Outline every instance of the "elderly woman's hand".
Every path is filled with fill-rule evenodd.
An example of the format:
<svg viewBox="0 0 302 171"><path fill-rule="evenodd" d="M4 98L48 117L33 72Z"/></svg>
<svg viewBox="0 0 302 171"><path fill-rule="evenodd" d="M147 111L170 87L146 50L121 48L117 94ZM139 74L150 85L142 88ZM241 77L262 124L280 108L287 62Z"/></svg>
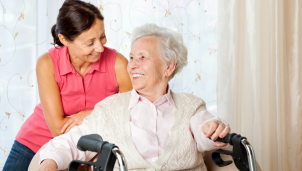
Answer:
<svg viewBox="0 0 302 171"><path fill-rule="evenodd" d="M57 164L54 160L50 159L45 159L40 165L37 171L57 171Z"/></svg>
<svg viewBox="0 0 302 171"><path fill-rule="evenodd" d="M63 134L69 132L71 128L72 129L75 126L81 125L85 117L89 115L90 113L91 115L92 110L85 110L87 111L82 111L77 114L72 115L70 116L66 116L71 118L66 122L62 128L61 133Z"/></svg>
<svg viewBox="0 0 302 171"><path fill-rule="evenodd" d="M223 138L230 132L230 127L225 125L224 123L216 119L207 122L202 126L202 130L204 134L205 134L207 138L211 138L214 142L218 137ZM217 141L216 143L215 141L213 145L217 147L224 147L228 144L220 142Z"/></svg>

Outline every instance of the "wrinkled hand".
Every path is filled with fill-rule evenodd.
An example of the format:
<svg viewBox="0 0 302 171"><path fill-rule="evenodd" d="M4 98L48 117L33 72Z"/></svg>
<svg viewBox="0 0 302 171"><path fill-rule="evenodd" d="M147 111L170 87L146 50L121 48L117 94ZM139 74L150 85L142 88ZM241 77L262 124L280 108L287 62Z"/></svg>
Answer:
<svg viewBox="0 0 302 171"><path fill-rule="evenodd" d="M55 161L51 159L45 159L41 164L38 169L37 171L57 171L57 165Z"/></svg>
<svg viewBox="0 0 302 171"><path fill-rule="evenodd" d="M214 141L218 138L218 137L223 138L230 132L230 127L225 125L224 123L216 119L206 122L202 127L202 132L207 136L205 137L210 138ZM218 142L214 142L213 145L217 147L223 147L227 146L227 143L220 142L216 141Z"/></svg>
<svg viewBox="0 0 302 171"><path fill-rule="evenodd" d="M64 134L70 131L70 129L71 129L75 126L81 125L85 117L89 115L92 111L93 110L85 110L87 111L82 111L77 114L76 114L69 116L67 116L71 118L66 122L62 128L61 133Z"/></svg>

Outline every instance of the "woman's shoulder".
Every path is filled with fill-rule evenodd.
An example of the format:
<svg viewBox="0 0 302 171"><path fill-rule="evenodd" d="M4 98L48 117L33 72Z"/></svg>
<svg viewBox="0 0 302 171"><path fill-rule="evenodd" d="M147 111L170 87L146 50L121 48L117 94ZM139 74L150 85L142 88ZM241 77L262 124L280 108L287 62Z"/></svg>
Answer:
<svg viewBox="0 0 302 171"><path fill-rule="evenodd" d="M105 51L114 52L116 53L117 51L118 50L105 46L103 46Z"/></svg>
<svg viewBox="0 0 302 171"><path fill-rule="evenodd" d="M116 55L115 67L117 68L121 68L126 65L127 67L128 62L127 58L122 55L121 53L117 52Z"/></svg>
<svg viewBox="0 0 302 171"><path fill-rule="evenodd" d="M108 60L113 59L111 60L115 62L115 65L122 65L126 62L128 62L128 61L121 53L117 52L118 51L112 48L110 48L106 46L104 46L104 52L102 53L105 53L105 57L107 60L110 59Z"/></svg>
<svg viewBox="0 0 302 171"><path fill-rule="evenodd" d="M110 59L111 58L115 58L116 54L117 54L117 50L114 49L106 46L103 46L104 50L102 53L106 56L107 60L109 58Z"/></svg>
<svg viewBox="0 0 302 171"><path fill-rule="evenodd" d="M49 69L49 67L53 68L53 65L52 60L48 52L47 52L43 54L38 58L36 66L38 71L39 68L45 69Z"/></svg>
<svg viewBox="0 0 302 171"><path fill-rule="evenodd" d="M104 47L104 52L106 52L106 56L110 56L111 58L111 56L116 58L116 62L122 62L122 63L126 61L128 61L123 55L116 50L112 48L105 46Z"/></svg>
<svg viewBox="0 0 302 171"><path fill-rule="evenodd" d="M109 105L115 105L113 104L118 103L118 105L120 105L125 101L130 100L131 95L131 91L127 91L129 92L119 93L115 94L107 97L99 102L95 105L95 109L97 107L102 107L102 108Z"/></svg>
<svg viewBox="0 0 302 171"><path fill-rule="evenodd" d="M38 59L36 65L36 69L37 79L43 79L48 78L46 79L53 78L54 78L55 73L53 65L53 62L49 54L49 53L45 52L47 53L42 54Z"/></svg>
<svg viewBox="0 0 302 171"><path fill-rule="evenodd" d="M56 46L48 50L48 52L50 56L53 60L58 60L60 56L63 56L61 55L66 56L68 53L68 48L65 46Z"/></svg>
<svg viewBox="0 0 302 171"><path fill-rule="evenodd" d="M180 99L178 100L184 101L197 102L197 101L201 103L201 104L205 104L204 100L201 98L192 94L184 92L175 93L171 91L171 92L173 99L176 98Z"/></svg>

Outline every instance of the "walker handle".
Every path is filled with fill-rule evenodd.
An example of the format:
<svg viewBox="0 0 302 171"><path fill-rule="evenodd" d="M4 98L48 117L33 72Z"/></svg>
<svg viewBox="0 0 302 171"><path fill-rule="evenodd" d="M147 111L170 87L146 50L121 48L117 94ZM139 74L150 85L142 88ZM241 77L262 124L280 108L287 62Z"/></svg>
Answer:
<svg viewBox="0 0 302 171"><path fill-rule="evenodd" d="M223 138L219 138L219 137L213 142L218 142L216 141L226 143L233 145L231 138L235 135L237 134L231 133L233 134L228 134ZM209 139L211 139L210 137Z"/></svg>
<svg viewBox="0 0 302 171"><path fill-rule="evenodd" d="M78 142L77 147L78 149L82 151L86 151L101 152L102 146L104 145L104 141L103 141L102 137L97 134L89 134L91 135L86 135L81 137Z"/></svg>
<svg viewBox="0 0 302 171"><path fill-rule="evenodd" d="M232 145L230 142L231 142L231 140L232 134L228 134L223 138L218 137L214 142L218 141L221 142L226 143L230 143Z"/></svg>
<svg viewBox="0 0 302 171"><path fill-rule="evenodd" d="M219 141L221 142L228 143L233 146L233 151L231 151L219 149L212 152L212 159L215 164L220 167L222 167L228 165L232 163L232 161L225 161L221 158L220 154L223 154L232 156L234 162L237 168L241 171L257 171L255 155L252 147L249 143L246 138L238 134L232 133L233 134L228 134L223 138L218 138L214 141Z"/></svg>
<svg viewBox="0 0 302 171"><path fill-rule="evenodd" d="M118 161L120 171L127 171L127 166L125 158L123 154L116 145L106 142L108 141L103 141L102 137L100 135L96 134L89 134L91 135L86 135L81 137L78 142L77 147L79 150L84 151L90 151L97 152L100 154L99 155L96 162L88 162L76 160L74 160L69 164L68 171L77 171L79 166L82 164L93 167L93 171L113 171L117 159Z"/></svg>

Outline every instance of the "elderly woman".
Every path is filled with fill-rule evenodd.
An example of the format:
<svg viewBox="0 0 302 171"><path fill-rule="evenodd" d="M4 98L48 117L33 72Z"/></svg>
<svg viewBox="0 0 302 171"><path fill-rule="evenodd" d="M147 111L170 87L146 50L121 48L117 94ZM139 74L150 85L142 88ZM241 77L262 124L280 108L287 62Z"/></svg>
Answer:
<svg viewBox="0 0 302 171"><path fill-rule="evenodd" d="M41 153L39 170L47 170L66 169L71 161L75 159L88 161L97 154L94 152L84 152L77 150L76 146L80 137L87 134L98 134L102 136L104 140L118 145L125 156L129 170L140 170L144 169L161 170L206 170L202 155L203 151L211 150L216 147L222 147L228 145L220 142L212 142L219 137L222 138L230 132L230 128L223 122L219 118L215 117L206 110L205 103L202 99L187 93L173 93L169 87L168 81L184 67L187 63L187 50L183 43L182 37L180 34L166 28L159 27L153 24L147 24L135 29L132 35L132 47L127 70L132 82L133 90L129 92L116 94L105 99L97 104L90 116L86 117L82 125L72 128L69 133L62 135L51 140L46 148Z"/></svg>

